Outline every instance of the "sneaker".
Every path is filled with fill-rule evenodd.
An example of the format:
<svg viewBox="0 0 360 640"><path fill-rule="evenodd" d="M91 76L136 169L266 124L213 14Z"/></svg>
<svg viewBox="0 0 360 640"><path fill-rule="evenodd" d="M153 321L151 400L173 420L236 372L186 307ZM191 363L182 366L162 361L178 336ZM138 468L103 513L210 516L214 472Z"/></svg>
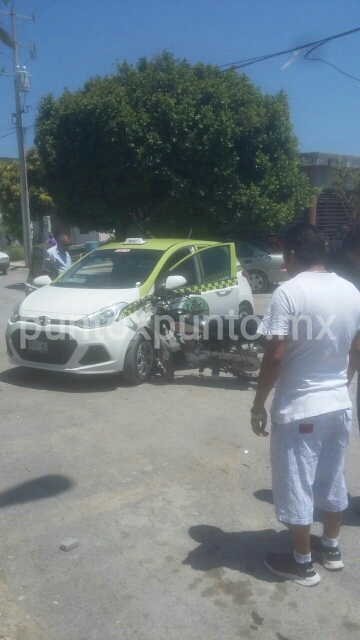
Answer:
<svg viewBox="0 0 360 640"><path fill-rule="evenodd" d="M344 564L341 558L341 554L338 546L336 547L328 547L322 544L321 537L313 535L310 536L311 552L315 555L320 559L322 564L327 570L332 571L339 571L344 568Z"/></svg>
<svg viewBox="0 0 360 640"><path fill-rule="evenodd" d="M270 552L265 554L264 559L265 566L274 574L281 577L292 580L297 583L303 586L316 586L320 581L320 575L314 570L312 562L302 563L304 564L297 563L292 553L282 553L282 554Z"/></svg>

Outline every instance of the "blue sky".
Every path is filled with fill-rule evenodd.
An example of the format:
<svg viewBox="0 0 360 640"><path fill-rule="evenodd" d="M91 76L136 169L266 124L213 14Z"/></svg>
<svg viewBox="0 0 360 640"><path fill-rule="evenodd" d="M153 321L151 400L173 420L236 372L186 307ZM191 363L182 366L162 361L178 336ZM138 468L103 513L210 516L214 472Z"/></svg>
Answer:
<svg viewBox="0 0 360 640"><path fill-rule="evenodd" d="M18 37L20 42L36 43L38 58L32 61L26 48L20 50L20 63L26 65L32 75L30 92L25 99L30 111L23 117L26 128L33 125L37 106L42 95L50 92L59 97L65 86L74 91L92 75L113 73L116 60L134 63L143 55L150 57L166 48L180 58L186 58L192 63L199 61L220 65L293 47L360 26L360 0L16 0L18 13L36 14L35 22L28 23L19 20ZM301 151L321 151L360 155L360 82L347 78L321 62L306 62L301 55L287 70L280 70L291 55L249 66L245 71L253 82L264 91L273 94L284 88L289 97L292 120ZM5 56L11 51L0 43L0 69L4 66L10 77L0 77L0 156L17 156L16 136L11 133L11 118L14 108L11 60ZM360 32L327 44L315 53L345 71L360 78ZM10 30L10 20L0 15L2 28ZM27 131L27 146L31 145L33 128ZM6 8L0 0L0 9Z"/></svg>

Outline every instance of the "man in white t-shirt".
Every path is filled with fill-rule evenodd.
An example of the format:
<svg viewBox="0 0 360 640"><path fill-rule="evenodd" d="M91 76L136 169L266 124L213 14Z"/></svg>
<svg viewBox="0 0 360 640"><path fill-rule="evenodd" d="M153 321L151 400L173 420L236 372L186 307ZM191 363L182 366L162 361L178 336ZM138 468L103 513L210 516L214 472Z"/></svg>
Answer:
<svg viewBox="0 0 360 640"><path fill-rule="evenodd" d="M290 529L294 553L267 553L264 558L265 565L273 573L306 586L314 586L321 578L313 568L311 551L329 571L344 568L337 540L344 510L347 506L347 495L343 472L344 456L351 429L351 404L347 387L355 373L360 345L360 294L352 284L325 269L326 252L322 234L312 225L299 224L290 229L284 237L284 261L291 279L275 290L258 332L268 337L259 377L258 387L251 413L252 430L259 436L268 435L265 430L267 418L264 404L275 383L275 394L271 410L271 460L274 501L277 518ZM322 510L324 529L322 538L310 535L314 506Z"/></svg>

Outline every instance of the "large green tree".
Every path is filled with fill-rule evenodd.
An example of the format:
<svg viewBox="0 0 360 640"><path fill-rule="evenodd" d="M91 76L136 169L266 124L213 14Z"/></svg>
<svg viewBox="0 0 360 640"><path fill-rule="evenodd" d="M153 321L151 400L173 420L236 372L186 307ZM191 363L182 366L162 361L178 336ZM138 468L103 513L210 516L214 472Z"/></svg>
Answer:
<svg viewBox="0 0 360 640"><path fill-rule="evenodd" d="M2 228L16 238L22 241L22 220L21 207L20 184L19 164L17 160L10 162L0 162L0 210L2 214ZM28 152L26 157L29 194L29 202L31 217L32 220L37 220L46 215L51 215L54 210L53 201L43 185L44 183L42 165L39 158L38 152L35 148L31 148Z"/></svg>
<svg viewBox="0 0 360 640"><path fill-rule="evenodd" d="M293 134L287 98L283 91L274 96L264 95L246 77L232 70L224 73L214 66L175 60L171 54L165 52L149 61L143 57L134 69L126 63L119 65L116 74L88 80L82 89L74 92L66 90L58 100L49 95L42 98L36 123L36 144L43 164L45 184L63 218L74 225L101 230L116 228L124 231L133 220L150 232L160 234L185 234L210 235L252 228L270 228L289 221L309 203L310 187L306 177L299 172L297 141Z"/></svg>

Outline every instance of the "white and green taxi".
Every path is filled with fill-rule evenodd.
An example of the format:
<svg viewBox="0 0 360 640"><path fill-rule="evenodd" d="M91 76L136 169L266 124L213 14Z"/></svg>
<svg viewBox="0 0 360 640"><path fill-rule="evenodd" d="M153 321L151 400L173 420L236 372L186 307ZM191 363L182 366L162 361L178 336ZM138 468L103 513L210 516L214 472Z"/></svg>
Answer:
<svg viewBox="0 0 360 640"><path fill-rule="evenodd" d="M53 281L46 275L37 276L33 282L35 290L16 306L8 323L6 334L7 349L10 361L14 364L34 368L82 374L116 373L122 371L126 380L127 368L138 370L139 382L146 380L150 375L151 353L141 337L143 328L149 317L144 311L149 305L150 298L159 283L182 282L187 292L178 305L205 315L224 316L230 314L253 313L253 299L250 287L237 261L234 244L192 240L128 238L125 242L105 245L86 255Z"/></svg>

